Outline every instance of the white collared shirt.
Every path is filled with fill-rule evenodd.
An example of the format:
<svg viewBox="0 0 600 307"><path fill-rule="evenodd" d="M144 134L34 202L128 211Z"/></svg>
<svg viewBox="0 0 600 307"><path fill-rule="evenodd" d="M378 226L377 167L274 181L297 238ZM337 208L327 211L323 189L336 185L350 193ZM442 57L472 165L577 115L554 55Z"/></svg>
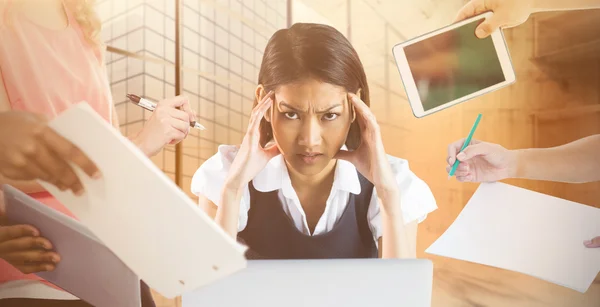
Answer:
<svg viewBox="0 0 600 307"><path fill-rule="evenodd" d="M347 205L351 193L357 195L361 193L361 188L356 168L350 162L343 160L337 160L332 188L326 203L325 209L312 234L310 233L305 213L291 182L285 162L282 155L278 155L269 161L265 167L252 181L256 190L262 192L278 191L278 196L284 211L293 222L297 229L307 235L319 235L330 231L340 219ZM427 214L437 209L436 201L428 185L409 170L408 161L388 155L389 161L401 194L401 205L405 223L409 223L416 220L420 223L426 218ZM219 205L223 185L231 164L237 152L237 147L232 145L220 145L217 153L203 163L193 176L191 186L192 193L206 197L216 205ZM382 224L377 193L374 188L367 214L370 228L376 243L382 235ZM250 193L246 184L240 205L238 224L238 232L244 230L248 221L248 212L250 208Z"/></svg>

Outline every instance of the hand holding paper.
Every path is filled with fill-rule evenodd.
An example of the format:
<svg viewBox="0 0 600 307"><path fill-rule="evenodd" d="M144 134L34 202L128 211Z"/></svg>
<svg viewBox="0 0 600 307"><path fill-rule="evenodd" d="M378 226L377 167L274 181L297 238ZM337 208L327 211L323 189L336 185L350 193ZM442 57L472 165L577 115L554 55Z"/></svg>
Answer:
<svg viewBox="0 0 600 307"><path fill-rule="evenodd" d="M0 259L4 260L25 274L35 273L45 271L53 271L60 260L60 256L56 253L52 251L52 245L48 239L40 236L40 231L30 225L6 225L0 223Z"/></svg>
<svg viewBox="0 0 600 307"><path fill-rule="evenodd" d="M53 184L63 190L71 190L77 194L83 193L83 187L69 163L73 163L83 170L89 176L97 178L102 176L92 161L75 146L47 126L46 118L42 115L18 111L0 112L0 161L0 175L12 180L19 181L40 179Z"/></svg>
<svg viewBox="0 0 600 307"><path fill-rule="evenodd" d="M581 243L600 233L600 209L564 200L502 183L481 184L481 185L454 222L441 237L426 250L427 253L483 264L523 273L585 293L600 270L600 248L588 248Z"/></svg>
<svg viewBox="0 0 600 307"><path fill-rule="evenodd" d="M584 241L584 245L589 248L600 248L600 236L598 236L594 238L593 239Z"/></svg>
<svg viewBox="0 0 600 307"><path fill-rule="evenodd" d="M143 152L106 122L86 104L82 103L67 110L49 124L57 132L77 146L94 161L103 174L102 180L93 180L77 169L86 191L84 195L78 197L69 192L63 192L48 184L42 185L67 207L90 231L133 271L152 288L167 298L172 298L238 271L246 266L245 249L229 236L209 217L169 178L146 157Z"/></svg>

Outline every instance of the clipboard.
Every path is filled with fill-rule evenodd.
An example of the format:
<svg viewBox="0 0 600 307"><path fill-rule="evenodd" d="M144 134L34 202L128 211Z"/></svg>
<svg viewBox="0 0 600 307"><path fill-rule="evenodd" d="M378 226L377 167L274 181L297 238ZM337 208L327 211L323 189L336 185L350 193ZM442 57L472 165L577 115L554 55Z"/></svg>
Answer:
<svg viewBox="0 0 600 307"><path fill-rule="evenodd" d="M139 278L117 257L84 226L76 220L41 203L9 185L3 185L4 197L7 217L12 223L32 225L40 231L41 236L46 238L52 243L54 251L61 255L61 260L53 271L36 273L36 275L50 282L94 306L101 307L121 306L126 307L140 307L141 303Z"/></svg>
<svg viewBox="0 0 600 307"><path fill-rule="evenodd" d="M95 163L102 173L102 179L92 180L81 170L73 165L75 171L84 186L86 193L77 197L70 191L61 191L49 183L40 181L41 185L62 203L102 242L151 288L167 298L173 298L232 274L246 267L245 247L232 238L203 211L136 146L96 113L87 103L83 102L70 107L49 123L50 127L77 146Z"/></svg>

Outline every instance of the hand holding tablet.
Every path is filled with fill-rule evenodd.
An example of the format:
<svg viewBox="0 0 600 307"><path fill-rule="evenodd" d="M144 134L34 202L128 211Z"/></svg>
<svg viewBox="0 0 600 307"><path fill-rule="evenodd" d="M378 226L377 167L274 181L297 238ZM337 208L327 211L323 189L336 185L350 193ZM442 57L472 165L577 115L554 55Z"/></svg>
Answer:
<svg viewBox="0 0 600 307"><path fill-rule="evenodd" d="M475 34L476 27L493 14L489 12L484 14L467 19L394 46L393 53L414 115L419 118L436 112L486 93L491 92L515 82L515 74L505 40L501 31L496 31L486 38L480 39Z"/></svg>

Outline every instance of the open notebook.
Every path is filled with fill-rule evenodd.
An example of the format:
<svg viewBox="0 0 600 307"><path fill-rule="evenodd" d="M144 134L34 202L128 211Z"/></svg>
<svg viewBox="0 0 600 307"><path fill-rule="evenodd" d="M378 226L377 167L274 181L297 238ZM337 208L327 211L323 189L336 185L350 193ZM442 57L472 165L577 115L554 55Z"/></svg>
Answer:
<svg viewBox="0 0 600 307"><path fill-rule="evenodd" d="M84 226L76 220L41 203L22 192L8 185L3 185L6 216L11 223L34 225L40 232L41 236L53 243L53 250L61 256L61 261L53 271L35 273L39 276L94 306L99 307L110 307L114 306L131 307L140 307L141 303L139 278L117 257Z"/></svg>
<svg viewBox="0 0 600 307"><path fill-rule="evenodd" d="M83 224L136 274L152 288L165 297L172 298L220 279L246 267L245 248L228 235L208 216L168 177L132 143L98 115L87 103L80 103L67 110L48 124L64 137L74 143L93 160L102 172L102 179L93 180L80 170L75 170L86 188L86 194L77 197L69 191L62 192L48 183L40 182L45 188L68 208Z"/></svg>

